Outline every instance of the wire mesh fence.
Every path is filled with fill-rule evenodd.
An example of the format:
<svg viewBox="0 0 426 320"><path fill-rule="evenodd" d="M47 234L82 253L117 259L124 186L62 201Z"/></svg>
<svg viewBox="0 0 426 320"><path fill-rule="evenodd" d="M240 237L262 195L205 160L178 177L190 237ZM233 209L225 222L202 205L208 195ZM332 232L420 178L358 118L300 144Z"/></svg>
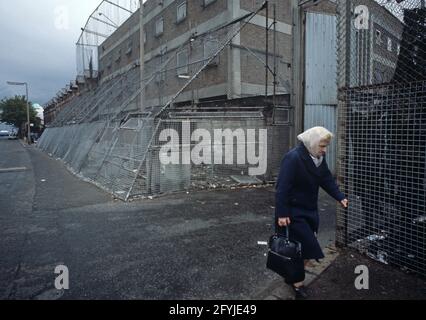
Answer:
<svg viewBox="0 0 426 320"><path fill-rule="evenodd" d="M80 36L76 44L76 58L78 75L90 78L96 78L99 71L99 54L98 47L128 19L139 9L140 4L140 0L104 0L99 4L89 17L85 25L81 30Z"/></svg>
<svg viewBox="0 0 426 320"><path fill-rule="evenodd" d="M372 258L387 264L392 264L421 275L426 276L426 54L426 11L423 1L339 1L338 43L339 61L339 136L340 142L339 161L340 165L339 176L351 203L349 210L339 209L337 221L338 228L337 241L358 249Z"/></svg>
<svg viewBox="0 0 426 320"><path fill-rule="evenodd" d="M181 191L238 187L242 185L261 184L273 180L278 172L282 155L289 147L289 142L282 138L289 136L290 125L270 125L260 112L256 117L252 116L226 118L222 116L209 119L204 118L187 120L177 119L156 119L151 116L132 118L122 124L116 123L107 125L103 122L87 123L48 129L38 146L53 157L62 159L74 173L108 191L118 198L126 200L130 197L149 196Z"/></svg>
<svg viewBox="0 0 426 320"><path fill-rule="evenodd" d="M175 191L226 188L230 188L248 184L260 184L272 180L274 175L278 173L279 163L284 152L288 147L288 143L278 144L278 137L285 129L289 130L289 126L268 126L263 116L256 117L237 118L230 118L218 117L214 119L192 119L184 120L174 119L161 121L151 146L149 155L145 160L144 167L150 182L150 186L145 192L156 194L171 192ZM278 147L271 148L274 142Z"/></svg>
<svg viewBox="0 0 426 320"><path fill-rule="evenodd" d="M55 119L50 125L52 127L57 127L74 124L88 122L92 122L101 120L114 121L122 112L139 111L140 87L139 81L140 77L140 67L135 67L100 86L91 91L83 92L78 96L74 97L58 114Z"/></svg>

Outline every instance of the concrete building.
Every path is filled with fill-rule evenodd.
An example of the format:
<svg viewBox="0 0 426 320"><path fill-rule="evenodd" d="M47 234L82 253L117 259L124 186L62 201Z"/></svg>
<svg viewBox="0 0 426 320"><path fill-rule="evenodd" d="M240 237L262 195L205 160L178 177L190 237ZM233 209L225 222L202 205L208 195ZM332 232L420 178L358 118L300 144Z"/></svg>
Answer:
<svg viewBox="0 0 426 320"><path fill-rule="evenodd" d="M123 74L135 67L139 67L140 63L140 14L138 9L137 11L113 32L98 48L99 65L99 70L97 70L99 81L99 85L101 85L105 82L110 80L118 75Z"/></svg>
<svg viewBox="0 0 426 320"><path fill-rule="evenodd" d="M144 80L148 81L157 71L156 79L146 86L144 105L148 106L161 105L167 102L202 66L231 36L241 22L226 28L220 29L261 6L261 1L227 1L223 0L207 1L160 1L150 0L143 5L144 29ZM231 45L227 47L177 99L176 102L183 102L232 99L251 96L265 95L265 68L259 60L265 61L266 35L265 29L266 21L264 9L233 39ZM291 18L290 1L277 1L277 47L276 51L278 70L282 80L277 89L277 94L290 94L291 64ZM269 62L272 67L273 55L272 32L269 32ZM268 83L268 93L272 94L273 79L270 75ZM272 15L270 10L269 24L272 23ZM160 65L165 66L158 71Z"/></svg>
<svg viewBox="0 0 426 320"><path fill-rule="evenodd" d="M207 1L194 1L170 0L166 1L148 0L143 4L143 34L140 33L140 11L138 10L108 38L98 47L99 65L99 78L100 84L112 79L119 74L123 74L140 63L140 41L143 40L143 53L142 84L145 88L143 106L162 106L176 94L190 77L196 73L207 59L228 39L241 23L236 23L224 28L235 20L261 7L263 1L244 0L232 1L221 0ZM193 101L222 100L261 95L265 95L265 68L261 61L266 61L266 34L265 30L266 22L264 9L236 36L232 42L177 99L177 103L189 103ZM276 60L279 77L276 94L289 94L291 89L292 44L291 29L292 18L290 1L270 1L270 5L276 2L277 23L276 30ZM273 32L269 30L269 63L272 68L274 59L273 48ZM268 85L268 94L273 95L273 77L269 74ZM272 22L272 6L270 6L269 26Z"/></svg>
<svg viewBox="0 0 426 320"><path fill-rule="evenodd" d="M120 77L125 77L128 71L141 68L140 80L142 89L141 109L162 106L169 102L203 66L203 64L235 34L231 42L172 102L178 105L190 105L200 102L235 99L267 95L272 96L274 89L274 77L270 71L266 80L265 64L267 60L269 68L276 70L275 94L280 95L287 95L294 110L293 117L296 131L301 131L303 127L304 67L304 11L295 0L269 1L268 25L271 29L266 33L266 10L260 10L240 32L236 32L243 22L237 20L260 8L264 2L259 0L167 0L163 1L148 0L123 23L114 28L109 36L99 41L99 45L85 44L84 53L90 48L89 58L82 54L90 62L78 63L80 72L76 81L78 92L61 94L46 107L46 122L49 123L62 107L67 105L70 98L81 95ZM331 1L314 1L308 10L320 13L335 14L335 4ZM276 23L274 31L272 6L276 5ZM92 19L100 20L97 11L94 11Z"/></svg>
<svg viewBox="0 0 426 320"><path fill-rule="evenodd" d="M366 85L388 83L393 79L400 50L400 45L402 37L403 25L401 18L394 15L383 6L372 0L359 0L351 2L352 6L351 11L355 14L367 15L367 24L366 28L362 27L357 28L357 24L353 24L351 36L353 48L352 50L358 53L352 63L353 76L351 74L352 85ZM366 12L360 12L366 9Z"/></svg>
<svg viewBox="0 0 426 320"><path fill-rule="evenodd" d="M320 106L305 99L306 78L305 62L314 52L306 52L306 10L311 9L318 14L334 15L336 6L331 1L307 2L302 7L297 0L269 1L268 7L264 1L242 0L173 0L158 1L148 0L122 23L111 28L111 33L98 42L79 42L78 46L82 48L84 61L80 64L80 79L77 92L62 93L47 111L55 117L39 143L42 149L64 160L76 172L123 199L133 196L155 194L209 186L227 186L244 181L258 182L275 180L283 154L296 144L296 135L303 130L305 100L316 113L320 113L322 105L334 101L332 96L324 98ZM243 130L257 130L259 134L246 144L264 149L258 153L267 158L265 172L251 175L249 163L220 164L162 165L159 152L164 144L160 134L166 131L183 132L182 121L191 121L190 133L203 129L211 134L217 129L227 129L234 133ZM334 47L331 42L320 56L328 59L334 53L327 50ZM83 31L92 34L96 28L88 24ZM94 11L91 21L99 21L100 12ZM330 122L334 119L335 107L330 105ZM268 139L260 141L260 131L265 132ZM332 66L326 66L327 74L332 74ZM241 138L235 148L245 146ZM179 139L176 148L184 148L183 143ZM309 73L322 72L318 69L309 69ZM334 29L331 22L324 31ZM332 92L332 86L327 83L328 92ZM331 82L336 79L324 79Z"/></svg>
<svg viewBox="0 0 426 320"><path fill-rule="evenodd" d="M159 107L168 102L203 65L211 55L225 43L242 24L232 22L262 7L263 1L243 0L233 1L219 0L209 1L181 0L165 1L147 0L143 6L143 31L141 35L140 10L136 11L97 46L96 53L89 54L91 61L85 63L76 79L77 91L62 90L46 107L46 124L51 123L60 110L67 106L72 99L93 90L118 77L123 76L130 70L138 68L142 69L141 84L143 91L141 105L145 107ZM235 99L266 94L265 85L267 83L267 94L273 95L274 77L269 73L267 82L265 78L266 46L266 13L263 9L250 22L203 72L178 96L174 102L181 105L207 101ZM293 9L291 0L285 1L270 1L268 25L272 28L268 33L268 64L272 71L275 61L277 73L275 93L279 95L289 95L291 91L292 71L292 21ZM276 2L276 51L274 56L274 48L272 24L273 20L272 5ZM87 49L94 46L90 44L86 44L82 51L87 55ZM99 20L95 11L92 18ZM141 54L141 40L143 45Z"/></svg>

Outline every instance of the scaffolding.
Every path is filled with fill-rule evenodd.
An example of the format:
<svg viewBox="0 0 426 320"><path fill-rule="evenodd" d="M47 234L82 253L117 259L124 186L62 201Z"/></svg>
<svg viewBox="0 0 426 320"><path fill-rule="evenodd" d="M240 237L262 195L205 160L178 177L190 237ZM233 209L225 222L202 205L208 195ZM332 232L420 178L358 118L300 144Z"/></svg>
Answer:
<svg viewBox="0 0 426 320"><path fill-rule="evenodd" d="M62 159L75 174L113 194L117 198L127 200L136 197L146 197L178 191L207 189L230 188L248 184L260 184L273 180L278 173L281 157L289 148L289 142L282 138L290 136L292 110L287 97L276 91L275 101L277 108L265 97L250 100L238 99L234 101L215 101L185 104L175 103L177 98L195 83L213 63L224 56L232 41L251 20L266 6L266 2L256 10L201 34L192 35L180 45L163 54L152 69L145 67L143 76L137 66L90 91L73 99L60 113L39 141L39 147L54 157ZM186 46L196 46L211 41L213 36L218 40L208 56L195 57L188 63L186 76L181 79L182 83L173 96L157 105L141 107L144 93L149 86L154 84L161 88L161 76L171 72L176 77L176 70L183 67L173 64L176 53ZM160 160L165 156L164 146L168 144L164 139L164 134L175 133L180 137L168 146L172 150L192 150L200 144L190 138L201 130L208 136L213 137L218 130L229 132L236 135L240 134L240 138L222 141L213 140L208 146L202 146L204 152L213 155L218 152L225 159L232 153L236 158L244 146L246 159L230 164L210 161L172 163L168 164ZM248 149L252 150L251 155L267 166L264 172L249 174L254 165L248 158ZM269 66L251 50L249 54L260 61L262 68ZM182 135L187 124L189 141L183 141Z"/></svg>
<svg viewBox="0 0 426 320"><path fill-rule="evenodd" d="M424 276L426 275L426 11L423 1L380 1L352 0L339 2L338 38L339 72L339 178L350 202L350 209L339 209L337 220L337 243L355 248L376 260Z"/></svg>
<svg viewBox="0 0 426 320"><path fill-rule="evenodd" d="M140 4L140 0L103 0L89 17L85 25L81 30L81 34L76 44L77 75L87 78L96 78L99 70L98 61L98 47L127 20L131 16L139 9Z"/></svg>

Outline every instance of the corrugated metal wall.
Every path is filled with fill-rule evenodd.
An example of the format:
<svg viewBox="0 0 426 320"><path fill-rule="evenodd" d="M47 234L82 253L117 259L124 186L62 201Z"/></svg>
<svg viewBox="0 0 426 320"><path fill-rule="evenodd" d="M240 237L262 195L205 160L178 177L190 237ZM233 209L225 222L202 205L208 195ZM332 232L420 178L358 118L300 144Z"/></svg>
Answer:
<svg viewBox="0 0 426 320"><path fill-rule="evenodd" d="M316 126L322 126L327 128L337 136L337 40L336 17L331 15L312 13L307 13L306 28L306 65L305 110L304 125L306 129ZM328 150L327 160L330 169L334 174L336 171L336 165L337 151L336 138Z"/></svg>

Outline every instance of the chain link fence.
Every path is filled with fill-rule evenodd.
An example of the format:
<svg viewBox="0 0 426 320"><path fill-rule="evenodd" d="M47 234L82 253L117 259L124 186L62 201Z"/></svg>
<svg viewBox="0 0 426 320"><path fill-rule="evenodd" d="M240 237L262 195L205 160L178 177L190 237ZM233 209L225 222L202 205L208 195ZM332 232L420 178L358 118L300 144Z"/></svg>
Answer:
<svg viewBox="0 0 426 320"><path fill-rule="evenodd" d="M380 1L352 0L339 2L338 37L339 132L339 178L350 201L349 209L339 209L337 220L337 241L341 244L356 248L376 260L425 276L426 272L426 11L423 1Z"/></svg>

